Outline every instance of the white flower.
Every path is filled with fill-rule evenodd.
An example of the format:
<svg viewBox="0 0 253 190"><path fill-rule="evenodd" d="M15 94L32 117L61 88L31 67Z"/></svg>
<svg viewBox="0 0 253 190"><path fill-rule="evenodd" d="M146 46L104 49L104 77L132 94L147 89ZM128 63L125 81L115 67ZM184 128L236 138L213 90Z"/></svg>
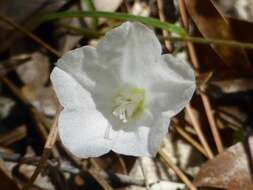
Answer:
<svg viewBox="0 0 253 190"><path fill-rule="evenodd" d="M162 139L167 134L170 118L179 112L189 101L195 89L195 82L193 70L186 64L175 58L171 55L161 55L161 46L153 31L142 24L127 22L107 33L105 37L101 40L96 48L86 46L71 51L65 54L58 62L51 75L51 79L56 93L59 100L64 109L61 113L59 119L59 135L64 145L75 155L83 158L100 156L112 150L118 153L137 156L154 156L157 152L160 146Z"/></svg>

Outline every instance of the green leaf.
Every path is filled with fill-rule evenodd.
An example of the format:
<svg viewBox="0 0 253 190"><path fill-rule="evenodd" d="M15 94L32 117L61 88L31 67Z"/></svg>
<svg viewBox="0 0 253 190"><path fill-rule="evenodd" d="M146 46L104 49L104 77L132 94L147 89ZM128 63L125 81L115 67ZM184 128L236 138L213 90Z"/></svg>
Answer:
<svg viewBox="0 0 253 190"><path fill-rule="evenodd" d="M162 22L159 20L154 18L138 16L133 15L125 13L99 12L100 11L95 12L85 11L67 11L65 12L59 12L45 15L40 18L43 21L47 21L57 19L69 18L78 17L90 17L95 18L102 17L110 19L122 20L135 21L141 22L147 25L148 25L162 29L167 30L180 36L181 37L186 37L187 35L186 31L181 27L174 24L171 24L166 22Z"/></svg>

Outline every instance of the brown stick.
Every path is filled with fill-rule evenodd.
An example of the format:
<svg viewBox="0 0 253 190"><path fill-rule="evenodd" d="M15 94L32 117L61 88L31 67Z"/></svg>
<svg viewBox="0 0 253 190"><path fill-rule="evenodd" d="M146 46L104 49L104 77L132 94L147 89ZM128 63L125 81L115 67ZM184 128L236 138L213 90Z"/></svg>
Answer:
<svg viewBox="0 0 253 190"><path fill-rule="evenodd" d="M194 111L190 104L186 106L186 110L189 116L191 121L192 121L192 125L196 132L199 139L205 150L207 154L209 159L212 159L214 157L210 147L204 135L199 122L194 113Z"/></svg>
<svg viewBox="0 0 253 190"><path fill-rule="evenodd" d="M39 113L29 102L25 96L22 93L11 81L6 78L2 76L0 76L0 80L1 80L3 84L5 84L16 97L17 98L24 104L28 106L28 109L30 113L33 117L33 118L36 123L36 128L43 141L46 142L47 137L48 133L44 127L44 126L40 125L42 124L37 122L40 114Z"/></svg>
<svg viewBox="0 0 253 190"><path fill-rule="evenodd" d="M57 112L52 126L48 137L44 147L43 153L38 165L32 175L28 182L22 189L23 190L28 190L34 182L37 177L45 165L50 154L55 143L57 138L58 126L58 122L59 114L61 110L61 107Z"/></svg>
<svg viewBox="0 0 253 190"><path fill-rule="evenodd" d="M157 4L159 16L159 19L163 22L165 22L166 21L164 13L164 5L163 7L164 3L163 0L157 0ZM165 46L169 52L172 52L172 48L171 44L169 40L165 40ZM169 35L168 31L166 30L162 30L163 35L164 37L168 37Z"/></svg>
<svg viewBox="0 0 253 190"><path fill-rule="evenodd" d="M0 20L1 20L11 26L27 36L40 45L58 57L62 56L61 55L60 53L48 44L46 43L38 37L27 30L21 26L16 23L12 20L2 15L0 15Z"/></svg>
<svg viewBox="0 0 253 190"><path fill-rule="evenodd" d="M158 153L161 160L165 165L173 170L176 174L185 184L190 190L197 190L191 182L181 170L172 162L166 154L167 153L163 150L160 150Z"/></svg>
<svg viewBox="0 0 253 190"><path fill-rule="evenodd" d="M207 115L208 120L211 127L211 129L214 139L217 148L219 153L223 152L224 149L223 146L218 128L216 124L216 123L213 113L209 98L208 97L205 93L201 93L201 98L204 105L205 110Z"/></svg>
<svg viewBox="0 0 253 190"><path fill-rule="evenodd" d="M213 154L203 134L200 126L193 114L190 106L187 106L188 110L187 108L186 110L190 116L191 120L192 120L193 126L201 142L205 149L205 151L202 151L200 147L199 147L195 142L191 144L203 153L204 152L205 152L204 154L205 156L206 154L209 159L213 158ZM163 1L161 0L157 0L158 10L159 8L159 14L160 20L164 22L165 20L165 18L163 12ZM165 40L165 44L168 50L171 50L171 44L166 42L169 42L169 40ZM187 20L186 14L183 14L182 17L183 22L186 24L188 23ZM167 31L163 31L163 37L167 37L168 36L168 32ZM189 137L184 134L184 138L185 137L192 142L192 141ZM181 130L177 130L182 136L183 132L182 134L183 131Z"/></svg>
<svg viewBox="0 0 253 190"><path fill-rule="evenodd" d="M216 146L219 152L222 152L224 148L223 147L220 135L219 134L218 128L215 121L214 117L212 113L213 112L212 109L209 98L203 93L200 93L201 98L208 118L209 124L211 128L212 134L213 135ZM198 73L198 71L200 66L197 57L196 52L194 46L191 42L187 42L188 52L190 58L192 63ZM181 15L184 27L187 28L187 27L188 21L186 9L184 0L179 0L180 10L180 15Z"/></svg>
<svg viewBox="0 0 253 190"><path fill-rule="evenodd" d="M194 139L183 129L179 126L173 123L172 122L173 129L174 127L176 131L187 141L200 152L205 156L208 158L209 158L209 157L205 149Z"/></svg>

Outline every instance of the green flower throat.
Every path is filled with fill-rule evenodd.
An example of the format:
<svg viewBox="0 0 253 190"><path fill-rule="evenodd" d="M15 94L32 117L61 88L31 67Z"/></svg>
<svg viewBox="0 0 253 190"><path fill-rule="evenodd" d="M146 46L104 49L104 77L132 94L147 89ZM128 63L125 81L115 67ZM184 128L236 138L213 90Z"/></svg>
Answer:
<svg viewBox="0 0 253 190"><path fill-rule="evenodd" d="M140 88L128 88L128 89L121 91L120 92L115 98L114 101L114 108L112 114L123 123L127 123L130 120L135 119L141 115L142 115L143 111L144 111L145 97L145 90Z"/></svg>

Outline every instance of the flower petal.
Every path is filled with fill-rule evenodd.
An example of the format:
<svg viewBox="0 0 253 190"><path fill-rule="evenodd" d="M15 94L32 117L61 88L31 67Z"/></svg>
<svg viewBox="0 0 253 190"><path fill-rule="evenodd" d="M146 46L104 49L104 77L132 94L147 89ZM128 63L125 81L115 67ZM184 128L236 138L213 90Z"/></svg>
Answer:
<svg viewBox="0 0 253 190"><path fill-rule="evenodd" d="M136 23L126 22L107 33L103 40L100 41L97 47L97 50L99 59L99 63L103 64L107 67L115 71L114 74L123 82L137 85L142 86L143 82L145 82L145 78L142 77L145 74L146 70L152 68L151 66L154 66L161 54L161 47L160 43L152 30L151 30L142 24Z"/></svg>
<svg viewBox="0 0 253 190"><path fill-rule="evenodd" d="M150 127L146 126L154 121L152 121L153 119L151 113L146 110L140 121L134 122L127 125L122 126L120 129L116 130L117 135L116 136L113 141L113 143L112 150L118 153L127 155L140 156L152 156L152 152L150 151L149 144Z"/></svg>
<svg viewBox="0 0 253 190"><path fill-rule="evenodd" d="M193 71L189 65L176 58L171 55L166 54L162 56L162 61L155 67L154 67L153 71L150 75L148 93L148 105L154 114L164 112L170 117L175 115L182 110L185 105L189 102L196 88L195 83L195 77Z"/></svg>
<svg viewBox="0 0 253 190"><path fill-rule="evenodd" d="M84 89L73 77L64 71L56 67L55 67L51 75L51 80L53 84L56 94L61 104L64 108L60 115L58 124L59 126L59 134L61 139L63 143L71 152L77 156L85 158L90 157L94 157L102 155L110 151L111 140L105 138L106 130L110 127L107 121L99 111L97 111L96 107L89 92Z"/></svg>
<svg viewBox="0 0 253 190"><path fill-rule="evenodd" d="M118 135L119 137L112 149L114 151L120 154L136 156L152 156L148 148L149 139L148 137L150 132L150 128L145 126L138 126L135 131L130 131L120 130Z"/></svg>
<svg viewBox="0 0 253 190"><path fill-rule="evenodd" d="M149 156L154 157L158 151L161 145L163 139L166 135L168 131L168 127L170 122L170 120L167 114L160 114L158 118L152 118L154 117L150 112L146 110L144 115L141 120L136 123L131 124L123 126L117 133L118 133L114 140L112 150L118 153L127 155L140 156Z"/></svg>
<svg viewBox="0 0 253 190"><path fill-rule="evenodd" d="M90 92L98 110L104 114L107 112L112 113L112 108L113 96L115 96L115 92L118 88L119 84L119 80L114 77L110 68L106 68L102 65L98 63L97 53L95 48L87 46L85 46L68 52L61 58L57 61L57 66L72 76L84 88Z"/></svg>
<svg viewBox="0 0 253 190"><path fill-rule="evenodd" d="M98 58L97 53L95 48L89 46L85 46L80 48L75 49L68 52L61 58L57 62L57 66L63 70L68 73L73 77L86 89L90 91L100 91L104 94L110 93L113 88L118 85L118 80L112 75L112 71L106 68L102 65L98 63Z"/></svg>
<svg viewBox="0 0 253 190"><path fill-rule="evenodd" d="M149 138L149 149L151 153L152 157L153 155L154 157L160 148L162 143L162 141L166 135L167 135L170 122L169 116L165 113L164 113L159 116L159 117L154 120L155 122L151 127Z"/></svg>
<svg viewBox="0 0 253 190"><path fill-rule="evenodd" d="M91 77L94 77L96 69L97 63L97 53L95 48L87 46L83 46L85 47L78 48L70 51L64 54L57 62L57 66L60 68L64 71L68 73L78 81L84 88L89 89L93 88L95 84L94 80L91 79Z"/></svg>

